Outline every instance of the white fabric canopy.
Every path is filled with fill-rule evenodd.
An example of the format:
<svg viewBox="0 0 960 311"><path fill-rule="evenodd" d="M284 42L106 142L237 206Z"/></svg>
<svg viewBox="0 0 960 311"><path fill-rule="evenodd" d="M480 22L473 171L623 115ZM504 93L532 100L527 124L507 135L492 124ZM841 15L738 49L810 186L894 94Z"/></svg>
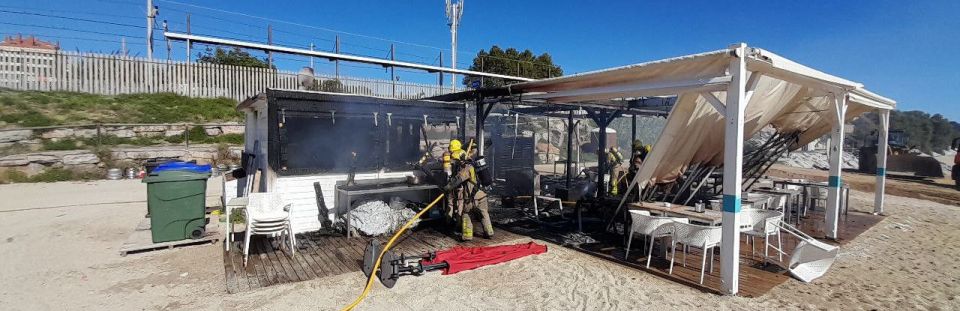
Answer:
<svg viewBox="0 0 960 311"><path fill-rule="evenodd" d="M653 96L678 95L664 129L639 173L642 186L648 182L671 182L684 172L689 165L700 163L722 165L725 126L723 114L718 109L723 109L729 77L726 72L732 56L730 49L710 52L567 76L510 85L512 93L525 93L524 98L534 98L562 104L599 103L609 100ZM750 137L769 124L783 133L801 132L799 146L810 142L829 132L834 122L833 96L846 96L847 107L845 121L849 121L869 111L877 109L893 109L896 102L865 90L861 84L826 74L757 48L751 48L747 56L747 68L750 73L747 83L747 103L744 121L744 137Z"/></svg>

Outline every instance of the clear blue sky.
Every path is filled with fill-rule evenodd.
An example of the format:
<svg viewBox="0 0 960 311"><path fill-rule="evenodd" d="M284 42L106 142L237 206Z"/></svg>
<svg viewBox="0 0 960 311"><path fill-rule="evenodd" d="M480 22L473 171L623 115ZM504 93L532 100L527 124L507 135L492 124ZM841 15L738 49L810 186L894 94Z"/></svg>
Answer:
<svg viewBox="0 0 960 311"><path fill-rule="evenodd" d="M922 110L960 120L960 1L740 1L734 6L714 1L545 1L467 0L460 32L460 67L467 65L477 50L497 45L550 53L568 74L718 49L738 41L761 47L817 69L865 84L870 89L898 101L901 110ZM317 27L313 28L268 21L158 0L160 20L169 19L172 30L185 30L185 11L192 12L192 32L265 42L267 24L273 24L276 43L303 46L315 43L319 49L331 49L335 33L321 28L341 31L344 52L387 58L390 42L376 38L396 40L399 60L437 64L438 49L449 49L449 34L441 0L421 1L180 1ZM65 50L118 51L120 36L126 34L131 53L144 54L144 28L0 12L0 33L37 33L61 42ZM84 18L121 24L142 25L145 0L30 1L0 0L0 10ZM390 77L383 68L356 65L342 68L342 74L382 78ZM277 56L280 68L294 70L308 63L303 57ZM401 70L400 80L435 83L435 75ZM184 59L184 44L174 43L172 58ZM166 58L166 46L158 33L156 56ZM329 62L317 60L317 70L323 74L334 71ZM26 24L87 31L83 32L37 28ZM445 52L445 64L449 64L449 50Z"/></svg>

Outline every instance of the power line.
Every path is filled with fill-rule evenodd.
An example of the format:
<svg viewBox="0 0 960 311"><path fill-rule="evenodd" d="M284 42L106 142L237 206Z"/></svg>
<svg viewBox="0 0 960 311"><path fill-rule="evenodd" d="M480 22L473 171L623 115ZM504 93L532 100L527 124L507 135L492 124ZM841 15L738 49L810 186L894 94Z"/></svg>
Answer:
<svg viewBox="0 0 960 311"><path fill-rule="evenodd" d="M108 17L123 18L141 20L144 17L124 15L107 14L99 12L91 12L68 10L60 10L40 8L23 7L0 5L3 8L25 10L29 10L42 12L65 13L70 13L88 15L93 15L103 17Z"/></svg>
<svg viewBox="0 0 960 311"><path fill-rule="evenodd" d="M85 30L73 29L62 27L51 26L30 24L25 24L4 22L0 22L0 24L5 25L40 28L58 30L86 33L105 35L116 36L120 36L132 38L144 38L142 37L134 36L123 34L102 32Z"/></svg>
<svg viewBox="0 0 960 311"><path fill-rule="evenodd" d="M113 25L118 26L140 28L142 29L147 27L140 25L136 25L104 21L73 17L56 15L37 13L17 11L4 10L0 9L0 13L6 13L15 14L36 16L52 18L56 18L68 20L77 21L97 23Z"/></svg>
<svg viewBox="0 0 960 311"><path fill-rule="evenodd" d="M240 22L219 17L212 15L187 11L174 8L169 8L169 10L179 12L186 14L196 15L213 19L237 24L253 28L262 29L266 27L262 25L257 25L253 24ZM312 36L307 35L275 28L271 29L277 33L287 34L309 39L314 40L330 42L334 42L334 40ZM242 34L245 36L248 34Z"/></svg>
<svg viewBox="0 0 960 311"><path fill-rule="evenodd" d="M133 6L144 8L144 4L140 3L136 3L123 1L111 0L93 0L95 1L104 3L117 4Z"/></svg>
<svg viewBox="0 0 960 311"><path fill-rule="evenodd" d="M367 35L343 31L322 27L287 21L264 17L238 12L208 7L192 4L169 0L160 0L158 1L174 4L209 10L224 13L238 15L263 20L309 28L331 32L340 33L355 36L385 41L398 43L435 49L441 49L441 48L420 44L388 39Z"/></svg>
<svg viewBox="0 0 960 311"><path fill-rule="evenodd" d="M310 25L265 17L239 12L220 9L182 2L170 0L159 0L157 1L178 5L213 11L228 14L236 15L273 22L286 24L343 34L396 43L445 51L451 50L443 48L421 44L390 39L356 33L337 30L329 28ZM534 62L487 55L478 57L496 59L519 63L526 63L535 66L548 66L545 64L539 64ZM467 52L459 52L459 54L474 56L474 54ZM462 64L473 65L470 63L463 63L457 62L458 65ZM218 17L215 18L227 21ZM341 44L349 44L347 43L341 42ZM230 21L231 22L239 23L240 22ZM369 48L376 50L375 48Z"/></svg>
<svg viewBox="0 0 960 311"><path fill-rule="evenodd" d="M54 35L38 33L29 33L32 35L47 38L68 39L73 40L90 41L95 42L118 43L124 43L123 41L117 40L113 40L90 38L68 36ZM0 34L5 35L20 35L23 33L5 32L0 32ZM139 42L132 42L129 41L125 44L132 45L146 45L145 43Z"/></svg>

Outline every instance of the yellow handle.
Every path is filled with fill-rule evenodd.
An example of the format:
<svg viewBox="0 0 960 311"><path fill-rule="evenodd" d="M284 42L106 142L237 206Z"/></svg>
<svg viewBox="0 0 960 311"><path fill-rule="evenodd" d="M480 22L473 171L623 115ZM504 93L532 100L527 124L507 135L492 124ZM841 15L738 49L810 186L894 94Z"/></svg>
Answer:
<svg viewBox="0 0 960 311"><path fill-rule="evenodd" d="M471 138L468 144L468 146L466 154L469 157L472 151L475 141L475 140Z"/></svg>
<svg viewBox="0 0 960 311"><path fill-rule="evenodd" d="M404 224L404 226L393 235L378 256L373 269L369 277L367 284L361 294L349 305L342 309L342 311L348 311L354 308L368 295L371 288L377 275L377 271L380 267L383 256L392 246L396 239L404 232L418 219L425 213L439 202L445 195L441 194L422 210Z"/></svg>

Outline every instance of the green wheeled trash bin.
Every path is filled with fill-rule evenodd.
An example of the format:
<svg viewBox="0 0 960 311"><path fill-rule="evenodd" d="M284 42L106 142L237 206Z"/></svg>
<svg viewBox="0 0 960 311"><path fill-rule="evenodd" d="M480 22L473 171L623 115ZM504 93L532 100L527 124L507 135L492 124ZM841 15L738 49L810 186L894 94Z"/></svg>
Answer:
<svg viewBox="0 0 960 311"><path fill-rule="evenodd" d="M205 211L205 201L206 183L211 173L201 173L182 170L167 170L153 173L144 178L142 182L147 184L148 210L151 220L151 229L152 239L154 243L183 240L189 238L197 239L203 236L206 224Z"/></svg>

